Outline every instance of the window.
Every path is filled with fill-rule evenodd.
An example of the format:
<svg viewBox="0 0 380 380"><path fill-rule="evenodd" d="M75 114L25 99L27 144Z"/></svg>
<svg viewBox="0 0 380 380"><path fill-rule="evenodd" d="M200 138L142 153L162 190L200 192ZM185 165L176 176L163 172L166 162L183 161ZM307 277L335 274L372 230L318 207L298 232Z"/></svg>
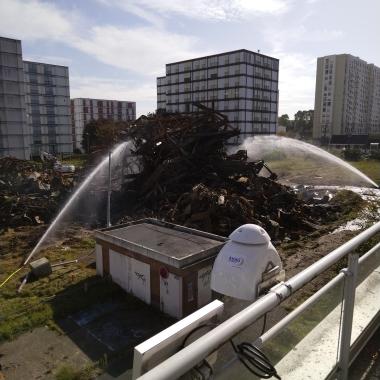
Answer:
<svg viewBox="0 0 380 380"><path fill-rule="evenodd" d="M210 74L210 79L217 79L218 76L217 73L214 73Z"/></svg>

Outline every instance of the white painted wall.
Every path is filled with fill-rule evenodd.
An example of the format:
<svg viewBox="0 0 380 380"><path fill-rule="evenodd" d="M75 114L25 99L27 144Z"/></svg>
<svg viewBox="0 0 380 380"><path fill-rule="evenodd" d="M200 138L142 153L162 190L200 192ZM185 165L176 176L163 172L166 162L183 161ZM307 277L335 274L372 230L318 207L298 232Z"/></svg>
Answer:
<svg viewBox="0 0 380 380"><path fill-rule="evenodd" d="M182 279L174 274L170 273L169 274L168 278L165 279L160 276L160 309L165 313L174 317L178 318L182 318L182 301L181 297L182 293Z"/></svg>
<svg viewBox="0 0 380 380"><path fill-rule="evenodd" d="M130 260L131 266L131 291L133 295L145 302L149 304L151 303L150 280L150 265L131 258Z"/></svg>
<svg viewBox="0 0 380 380"><path fill-rule="evenodd" d="M129 292L131 291L131 265L130 261L131 259L127 256L123 255L112 250L109 250L109 254L110 272L113 281L123 288L125 290Z"/></svg>

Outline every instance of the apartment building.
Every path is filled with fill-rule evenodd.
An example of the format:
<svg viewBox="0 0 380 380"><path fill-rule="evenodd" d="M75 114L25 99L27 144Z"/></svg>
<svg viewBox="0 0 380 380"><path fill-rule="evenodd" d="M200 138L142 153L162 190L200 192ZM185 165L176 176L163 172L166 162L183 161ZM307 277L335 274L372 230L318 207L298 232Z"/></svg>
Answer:
<svg viewBox="0 0 380 380"><path fill-rule="evenodd" d="M229 118L230 123L240 129L241 135L231 142L240 144L246 137L258 134L275 134L278 114L278 86L279 60L259 53L242 49L234 51L178 62L166 64L166 75L157 78L157 110L169 112L196 112L197 108L191 103L199 102L224 114Z"/></svg>
<svg viewBox="0 0 380 380"><path fill-rule="evenodd" d="M314 119L313 128L313 138L325 143L332 142L342 136L354 137L361 136L380 135L380 68L361 59L348 54L324 56L317 59L317 66Z"/></svg>
<svg viewBox="0 0 380 380"><path fill-rule="evenodd" d="M84 128L90 121L104 119L118 121L132 121L136 119L136 102L86 98L76 98L71 100L72 132L74 148L83 151L82 143Z"/></svg>
<svg viewBox="0 0 380 380"><path fill-rule="evenodd" d="M73 152L72 133L70 107L69 74L68 67L28 61L24 61L25 86L26 96L26 104L27 118L32 130L32 136L31 147L33 156L38 156L42 150L53 154L69 154Z"/></svg>
<svg viewBox="0 0 380 380"><path fill-rule="evenodd" d="M7 38L0 37L0 157L11 156L21 159L29 159L31 154L30 142L31 136L30 127L27 122L25 104L25 91L21 41Z"/></svg>

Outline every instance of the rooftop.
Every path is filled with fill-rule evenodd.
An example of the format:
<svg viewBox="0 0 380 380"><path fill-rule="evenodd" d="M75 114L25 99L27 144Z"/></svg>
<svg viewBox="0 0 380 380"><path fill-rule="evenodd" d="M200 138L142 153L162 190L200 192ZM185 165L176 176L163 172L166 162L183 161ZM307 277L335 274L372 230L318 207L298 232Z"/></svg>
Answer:
<svg viewBox="0 0 380 380"><path fill-rule="evenodd" d="M180 268L191 264L197 261L213 256L218 252L225 241L225 238L169 223L162 222L152 219L144 219L136 223L112 227L96 232L97 238L123 247L146 256L152 257L158 261Z"/></svg>

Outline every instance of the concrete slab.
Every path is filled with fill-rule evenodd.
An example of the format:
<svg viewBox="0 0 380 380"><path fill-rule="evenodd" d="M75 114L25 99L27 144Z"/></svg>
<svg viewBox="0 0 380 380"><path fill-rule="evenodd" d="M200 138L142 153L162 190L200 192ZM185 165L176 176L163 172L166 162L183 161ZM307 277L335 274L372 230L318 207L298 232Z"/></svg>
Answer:
<svg viewBox="0 0 380 380"><path fill-rule="evenodd" d="M152 219L144 219L123 225L115 226L100 230L93 233L98 243L104 241L154 259L165 264L168 264L178 268L183 268L196 262L216 255L225 243L226 238L208 233L173 224Z"/></svg>

